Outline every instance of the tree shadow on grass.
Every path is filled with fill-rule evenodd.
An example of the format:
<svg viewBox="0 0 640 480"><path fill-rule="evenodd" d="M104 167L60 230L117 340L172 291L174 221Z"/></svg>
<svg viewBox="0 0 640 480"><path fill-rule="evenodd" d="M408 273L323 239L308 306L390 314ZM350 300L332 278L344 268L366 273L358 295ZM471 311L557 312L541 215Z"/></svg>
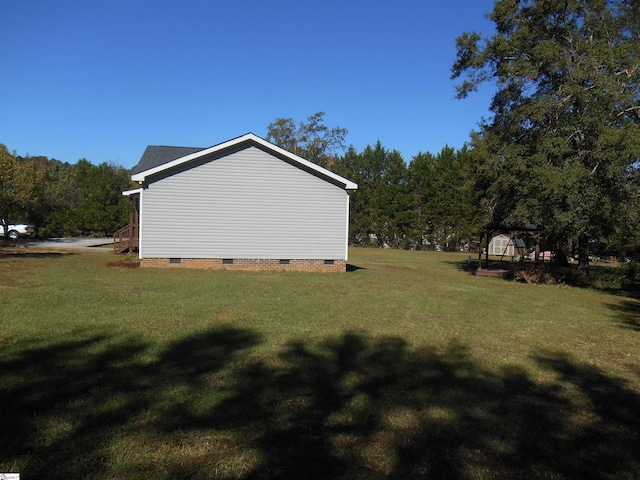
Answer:
<svg viewBox="0 0 640 480"><path fill-rule="evenodd" d="M477 255L474 257L470 256L466 259L457 261L442 261L446 264L451 265L457 269L457 270L472 274L476 271L479 265L477 259Z"/></svg>
<svg viewBox="0 0 640 480"><path fill-rule="evenodd" d="M640 300L628 299L618 304L610 305L610 307L616 314L616 319L621 323L624 328L640 333Z"/></svg>
<svg viewBox="0 0 640 480"><path fill-rule="evenodd" d="M75 254L71 252L41 251L34 251L11 249L0 249L0 259L5 258L60 258L60 257L73 255Z"/></svg>
<svg viewBox="0 0 640 480"><path fill-rule="evenodd" d="M640 394L623 382L558 352L539 352L534 361L550 375L543 384L515 366L493 371L475 360L466 346L455 342L434 348L410 349L402 338L374 338L351 332L319 342L295 341L269 357L251 355L251 349L261 343L260 336L249 330L228 326L211 329L175 342L150 358L151 345L134 339L94 336L31 347L24 345L0 354L0 392L4 445L0 454L0 468L9 471L17 465L25 478L137 478L310 479L443 478L464 479L561 478L590 479L638 478L640 474Z"/></svg>
<svg viewBox="0 0 640 480"><path fill-rule="evenodd" d="M0 358L0 422L4 444L0 452L0 471L24 470L22 478L110 478L120 472L110 473L110 445L117 437L131 435L137 428L135 422L153 425L158 422L160 408L172 390L186 383L193 386L203 371L212 374L225 367L237 351L255 345L258 339L252 332L233 328L218 328L180 341L168 347L159 359L152 361L146 359L151 345L140 340L103 335L76 340L40 341L44 346L31 347L26 343L4 349Z"/></svg>

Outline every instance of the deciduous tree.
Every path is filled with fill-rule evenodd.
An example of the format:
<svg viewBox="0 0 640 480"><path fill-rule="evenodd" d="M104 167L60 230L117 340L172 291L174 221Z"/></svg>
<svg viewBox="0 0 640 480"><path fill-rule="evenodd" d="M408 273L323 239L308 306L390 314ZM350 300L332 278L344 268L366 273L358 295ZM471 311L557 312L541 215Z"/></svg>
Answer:
<svg viewBox="0 0 640 480"><path fill-rule="evenodd" d="M76 220L77 229L84 233L101 232L105 234L111 234L126 223L128 208L127 200L122 196L122 191L126 190L130 184L128 172L123 168L106 163L95 166L85 159L81 159L73 167L73 176L76 189L76 198L77 206L74 210L74 216Z"/></svg>
<svg viewBox="0 0 640 480"><path fill-rule="evenodd" d="M71 215L75 190L72 174L72 165L53 159L49 160L45 157L25 158L25 166L32 170L30 189L30 194L26 207L27 218L34 223L36 235L40 235L41 226L48 224L47 233L55 233L62 236L65 232L58 221Z"/></svg>
<svg viewBox="0 0 640 480"><path fill-rule="evenodd" d="M0 144L0 223L4 232L4 238L7 238L8 232L8 225L13 216L23 214L29 197L29 186L30 172L17 160L15 156L9 152L5 145Z"/></svg>
<svg viewBox="0 0 640 480"><path fill-rule="evenodd" d="M298 124L291 118L279 118L267 126L267 140L303 158L326 168L331 168L340 153L345 150L345 139L348 132L345 128L338 127L330 128L324 125L324 112L319 112L307 118L306 122L302 121Z"/></svg>

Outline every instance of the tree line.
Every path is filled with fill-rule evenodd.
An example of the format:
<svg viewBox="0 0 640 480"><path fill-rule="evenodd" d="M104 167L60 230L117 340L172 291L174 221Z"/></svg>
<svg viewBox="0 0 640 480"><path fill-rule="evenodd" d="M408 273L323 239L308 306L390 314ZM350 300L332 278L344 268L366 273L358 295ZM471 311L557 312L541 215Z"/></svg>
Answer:
<svg viewBox="0 0 640 480"><path fill-rule="evenodd" d="M436 155L429 153L419 153L407 164L399 152L385 148L379 140L373 146L369 145L358 153L352 146L335 163L334 171L358 184L359 189L351 194L350 211L351 222L349 236L350 244L357 245L409 249L437 249L452 250L467 246L478 232L470 218L469 213L473 206L469 203L464 188L464 165L468 158L465 151L456 151L448 146Z"/></svg>
<svg viewBox="0 0 640 480"><path fill-rule="evenodd" d="M128 213L128 203L121 193L130 187L129 171L125 168L107 163L95 165L84 158L73 164L42 156L22 157L9 151L5 145L0 144L0 219L4 225L27 221L34 225L37 236L55 237L96 234L109 235L127 223Z"/></svg>
<svg viewBox="0 0 640 480"><path fill-rule="evenodd" d="M352 245L418 249L431 248L457 249L461 242L473 236L474 228L468 221L468 209L461 200L465 153L446 146L439 154L420 153L407 165L398 151L385 148L380 141L359 152L351 145L341 157L335 153L340 144L334 134L346 135L346 129L327 129L323 123L323 112L309 117L316 127L331 138L321 139L317 131L312 133L302 121L304 127L287 136L290 142L286 147L307 158L306 147L316 152L308 158L359 184L359 189L352 193L350 212L351 222L349 240ZM110 235L128 222L128 203L121 193L131 187L129 170L109 163L95 165L84 158L73 164L41 156L20 157L0 143L0 218L7 222L27 221L35 225L37 236L50 237L96 234ZM294 144L303 134L305 145Z"/></svg>
<svg viewBox="0 0 640 480"><path fill-rule="evenodd" d="M344 128L324 127L322 111L308 118L325 135L331 137L336 131L343 138L313 139L305 121L296 124L292 119L278 119L267 127L267 139L277 144L279 139L273 137L271 127L278 124L280 134L285 133L289 143L285 147L306 159L307 142L313 146L315 162L358 184L358 190L350 193L349 245L419 250L432 249L451 251L462 250L476 251L481 247L481 235L495 233L509 224L491 224L496 216L492 188L485 177L484 151L475 144L459 149L446 146L438 153L420 152L407 162L398 150L386 148L379 140L359 151L353 146L345 147L343 139L347 132ZM110 235L128 222L128 203L121 193L131 187L129 170L109 163L95 165L83 158L73 165L45 157L21 157L11 153L0 143L0 219L27 220L35 225L38 235L45 237L95 234ZM603 230L603 234L592 238L592 250L615 254L638 244L640 229L637 216L630 216L623 222L624 228ZM560 239L565 250L578 240L567 236ZM627 211L638 206L628 203L619 207ZM557 235L551 235L547 245L559 239ZM520 224L514 221L511 225L515 231ZM290 131L284 132L281 125L288 125Z"/></svg>

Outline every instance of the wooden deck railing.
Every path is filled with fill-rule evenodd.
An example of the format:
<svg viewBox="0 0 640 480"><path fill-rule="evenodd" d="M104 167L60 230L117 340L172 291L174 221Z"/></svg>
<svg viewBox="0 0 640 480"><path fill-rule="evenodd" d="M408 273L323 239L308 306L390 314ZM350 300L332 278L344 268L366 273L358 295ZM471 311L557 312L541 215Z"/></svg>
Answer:
<svg viewBox="0 0 640 480"><path fill-rule="evenodd" d="M114 253L132 253L139 250L139 225L135 224L129 224L114 233L113 237L114 241Z"/></svg>

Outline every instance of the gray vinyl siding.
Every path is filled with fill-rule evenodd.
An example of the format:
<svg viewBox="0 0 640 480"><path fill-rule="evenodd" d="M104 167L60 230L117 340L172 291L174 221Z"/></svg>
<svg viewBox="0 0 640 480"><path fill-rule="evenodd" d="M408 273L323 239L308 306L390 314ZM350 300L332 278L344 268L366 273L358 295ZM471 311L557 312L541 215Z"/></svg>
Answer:
<svg viewBox="0 0 640 480"><path fill-rule="evenodd" d="M254 147L249 148L218 158L151 183L142 193L141 238L141 258L207 258L346 259L346 248L348 221L348 194L344 189Z"/></svg>

